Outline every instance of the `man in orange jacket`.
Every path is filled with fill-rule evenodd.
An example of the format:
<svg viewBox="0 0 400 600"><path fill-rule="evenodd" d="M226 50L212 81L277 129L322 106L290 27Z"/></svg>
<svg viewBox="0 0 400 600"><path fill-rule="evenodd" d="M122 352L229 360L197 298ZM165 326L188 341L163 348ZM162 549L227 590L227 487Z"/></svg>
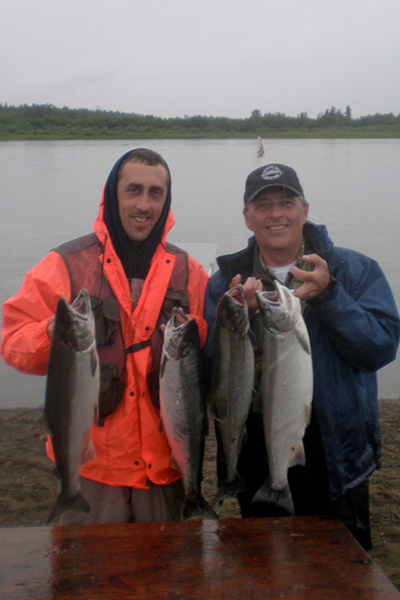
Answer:
<svg viewBox="0 0 400 600"><path fill-rule="evenodd" d="M170 449L164 432L159 432L158 377L160 343L159 328L169 319L173 306L180 306L197 320L202 345L206 337L206 325L203 319L203 301L208 277L201 265L183 251L167 243L165 237L175 222L171 210L171 185L169 169L163 158L152 150L138 149L125 154L116 162L105 184L98 214L93 225L94 233L64 244L52 251L27 273L18 294L4 303L1 348L2 357L8 364L25 373L46 374L56 305L60 296L65 296L71 303L83 287L89 290L96 319L97 346L101 365L101 386L98 424L92 427L91 437L97 457L81 467L80 483L91 510L84 523L143 522L180 519L183 500L183 489L180 472L172 466ZM54 458L49 440L47 447L49 457Z"/></svg>

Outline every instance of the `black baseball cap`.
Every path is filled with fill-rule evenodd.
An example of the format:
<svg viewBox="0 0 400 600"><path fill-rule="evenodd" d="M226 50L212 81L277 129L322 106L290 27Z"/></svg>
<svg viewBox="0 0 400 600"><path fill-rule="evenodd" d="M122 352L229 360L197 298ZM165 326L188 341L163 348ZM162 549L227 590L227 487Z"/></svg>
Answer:
<svg viewBox="0 0 400 600"><path fill-rule="evenodd" d="M279 186L290 190L300 197L304 198L304 193L296 172L291 167L281 164L275 163L260 167L249 174L247 178L244 196L244 203L246 204L252 201L259 192L270 187Z"/></svg>

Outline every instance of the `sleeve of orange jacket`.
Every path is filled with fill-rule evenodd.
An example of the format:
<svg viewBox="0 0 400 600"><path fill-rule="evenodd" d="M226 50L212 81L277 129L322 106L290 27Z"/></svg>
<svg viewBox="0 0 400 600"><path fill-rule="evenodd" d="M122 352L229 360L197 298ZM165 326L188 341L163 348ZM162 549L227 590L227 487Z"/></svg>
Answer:
<svg viewBox="0 0 400 600"><path fill-rule="evenodd" d="M49 320L55 314L57 302L60 296L65 296L70 303L71 295L69 276L64 261L57 252L51 252L28 272L23 281L18 293L3 304L3 311L1 345L1 354L4 361L21 372L40 375L46 373L50 346L50 340L47 334L47 328Z"/></svg>
<svg viewBox="0 0 400 600"><path fill-rule="evenodd" d="M206 341L207 335L207 324L203 316L205 291L209 277L206 273L204 269L199 263L189 256L189 270L188 293L190 304L190 313L195 319L199 329L200 343L201 347L203 347Z"/></svg>

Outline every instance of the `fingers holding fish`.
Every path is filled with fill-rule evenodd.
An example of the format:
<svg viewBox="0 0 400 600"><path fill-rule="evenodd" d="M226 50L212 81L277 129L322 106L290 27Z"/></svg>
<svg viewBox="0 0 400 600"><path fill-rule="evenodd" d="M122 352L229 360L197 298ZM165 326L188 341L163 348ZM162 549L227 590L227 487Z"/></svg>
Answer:
<svg viewBox="0 0 400 600"><path fill-rule="evenodd" d="M240 274L237 274L232 280L230 284L230 289L237 288L241 283L245 301L249 309L257 309L256 291L263 291L263 285L261 280L254 277L248 277L244 283L242 283L242 278Z"/></svg>

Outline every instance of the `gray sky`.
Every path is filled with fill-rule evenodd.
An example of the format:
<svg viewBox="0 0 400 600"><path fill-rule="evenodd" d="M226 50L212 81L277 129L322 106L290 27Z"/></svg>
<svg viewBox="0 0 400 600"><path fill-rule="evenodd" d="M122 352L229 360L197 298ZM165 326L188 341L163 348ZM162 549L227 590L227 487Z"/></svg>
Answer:
<svg viewBox="0 0 400 600"><path fill-rule="evenodd" d="M0 0L0 104L51 104L61 107L113 110L166 117L190 115L208 115L241 118L250 116L252 110L259 109L263 114L280 112L293 117L304 111L313 118L332 106L343 111L350 105L353 117L379 113L400 113L400 0L61 0Z"/></svg>

